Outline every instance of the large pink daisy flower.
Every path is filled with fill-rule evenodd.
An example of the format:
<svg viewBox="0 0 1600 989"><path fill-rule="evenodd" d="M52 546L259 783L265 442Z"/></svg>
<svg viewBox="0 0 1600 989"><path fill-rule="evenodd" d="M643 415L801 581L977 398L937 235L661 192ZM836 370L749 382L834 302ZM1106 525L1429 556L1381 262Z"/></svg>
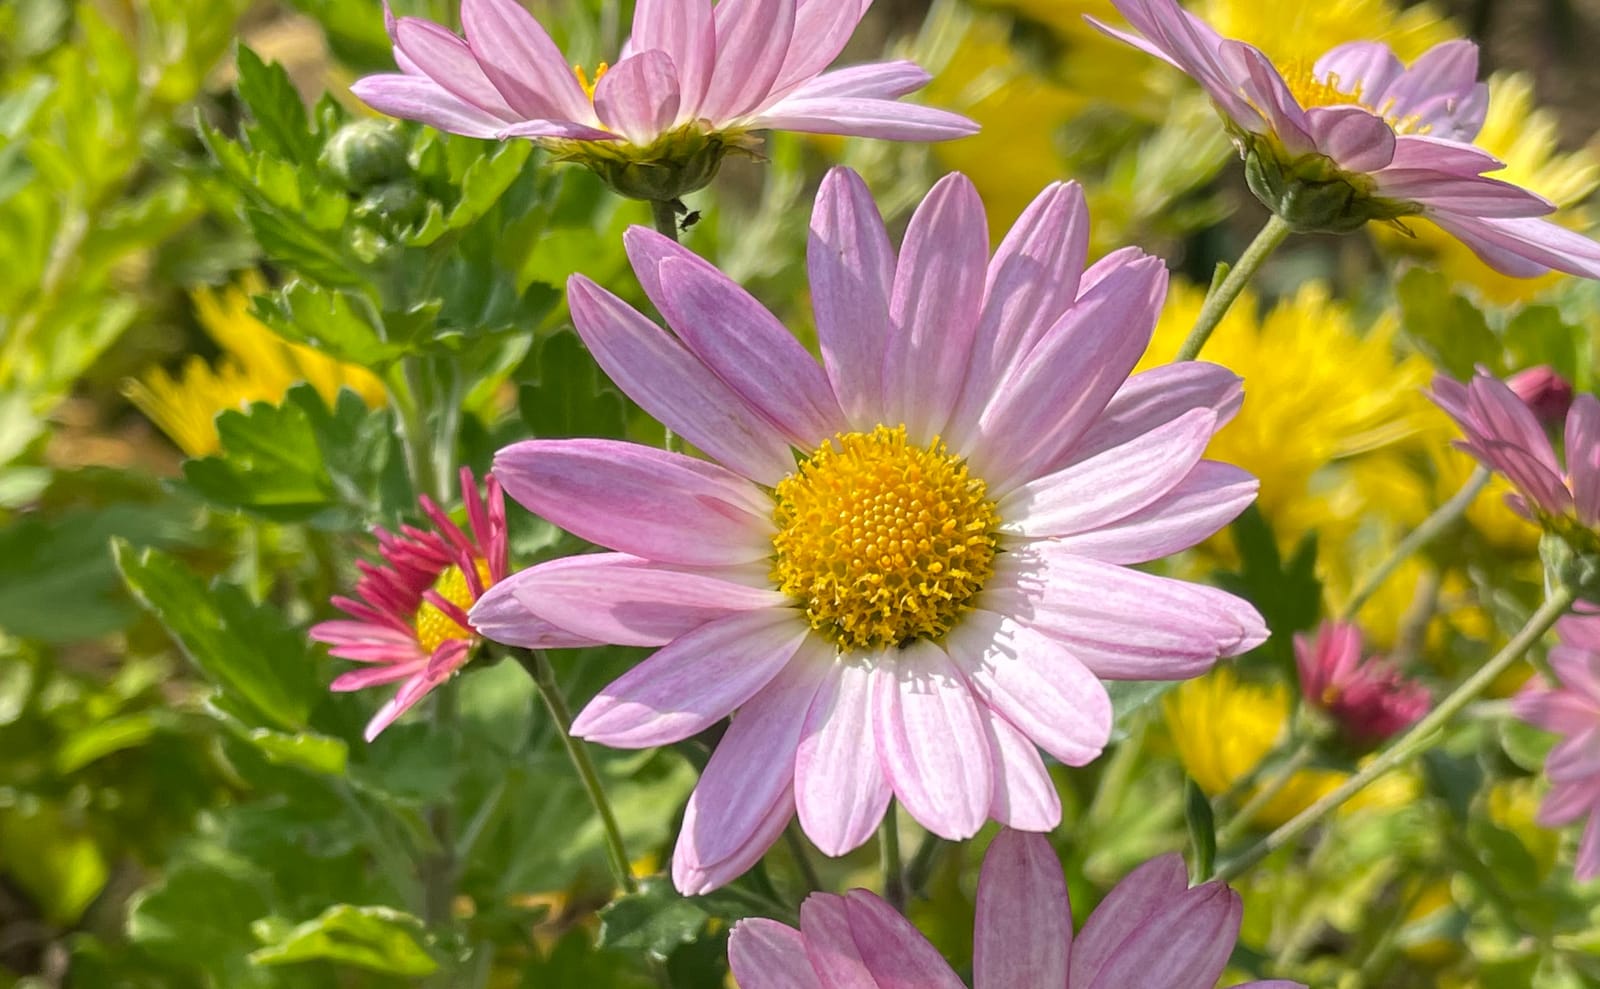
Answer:
<svg viewBox="0 0 1600 989"><path fill-rule="evenodd" d="M1489 90L1477 80L1478 50L1466 40L1441 43L1406 67L1384 43L1355 41L1335 47L1311 64L1275 65L1262 51L1244 42L1223 38L1172 0L1112 0L1138 34L1098 27L1180 68L1201 84L1227 122L1246 160L1250 186L1266 204L1297 229L1352 230L1370 220L1421 215L1461 240L1489 265L1511 276L1532 277L1552 269L1600 279L1600 244L1540 218L1556 209L1549 201L1525 189L1485 174L1505 167L1503 162L1471 144L1483 125Z"/></svg>
<svg viewBox="0 0 1600 989"><path fill-rule="evenodd" d="M1127 378L1147 344L1164 295L1167 273L1159 259L1123 249L1082 272L1089 228L1081 190L1070 183L1045 190L990 259L983 204L965 176L946 176L916 211L897 259L869 193L855 173L837 168L824 181L813 216L808 257L822 365L752 296L693 253L642 227L625 235L634 269L672 334L582 276L568 283L575 324L599 364L641 406L717 463L626 443L586 440L522 442L499 452L494 473L532 511L613 552L546 562L498 584L472 614L488 638L531 641L530 620L603 642L664 648L601 692L576 719L574 732L607 745L639 748L678 741L737 711L689 803L672 870L680 890L699 893L732 879L759 858L796 810L808 836L834 856L869 838L893 795L929 830L955 840L973 835L987 818L1035 831L1056 825L1060 806L1035 745L1071 766L1095 759L1111 733L1111 705L1101 680L1189 678L1266 638L1259 614L1235 596L1132 568L1204 540L1253 500L1257 482L1239 469L1201 459L1209 438L1240 404L1239 379L1214 364L1174 364Z"/></svg>
<svg viewBox="0 0 1600 989"><path fill-rule="evenodd" d="M721 153L751 131L774 129L916 141L942 140L974 134L978 128L968 119L942 110L899 103L897 99L925 85L931 77L914 63L899 60L823 72L841 53L872 0L721 0L638 0L631 38L614 66L601 65L592 84L570 66L544 28L515 0L463 0L460 12L466 38L419 18L387 19L400 73L369 76L357 81L351 90L371 107L393 116L419 120L445 131L481 138L525 137L590 143L586 148L558 145L572 154L638 165L669 158L680 171L680 195L709 180Z"/></svg>
<svg viewBox="0 0 1600 989"><path fill-rule="evenodd" d="M1551 650L1549 662L1557 681L1554 687L1533 683L1512 701L1517 717L1541 728L1564 736L1547 757L1546 770L1552 786L1539 811L1539 824L1548 827L1562 827L1587 816L1577 854L1576 875L1581 881L1600 877L1600 614L1567 615L1555 627L1562 644Z"/></svg>
<svg viewBox="0 0 1600 989"><path fill-rule="evenodd" d="M403 681L398 693L381 707L365 729L368 742L440 684L446 681L467 662L478 639L469 626L467 612L490 587L507 576L507 533L504 503L499 481L491 476L482 495L470 468L460 472L461 493L468 513L468 531L464 531L430 497L422 496L419 502L433 529L404 525L398 534L379 528L375 530L383 563L358 561L359 576L353 597L336 596L331 602L351 618L321 622L310 629L312 639L331 645L330 655L366 664L365 668L342 674L330 684L333 691L349 691Z"/></svg>
<svg viewBox="0 0 1600 989"><path fill-rule="evenodd" d="M1068 892L1059 860L1045 836L1004 830L989 847L978 881L974 938L973 989L1214 989L1238 938L1243 908L1238 894L1219 882L1189 888L1182 858L1174 853L1147 862L1123 879L1105 898L1074 937ZM799 931L768 919L747 919L736 924L729 941L730 966L741 989L964 989L962 981L927 940L885 901L859 888L844 895L813 893L802 905ZM1304 985L1282 979L1243 983L1234 989L1304 989Z"/></svg>

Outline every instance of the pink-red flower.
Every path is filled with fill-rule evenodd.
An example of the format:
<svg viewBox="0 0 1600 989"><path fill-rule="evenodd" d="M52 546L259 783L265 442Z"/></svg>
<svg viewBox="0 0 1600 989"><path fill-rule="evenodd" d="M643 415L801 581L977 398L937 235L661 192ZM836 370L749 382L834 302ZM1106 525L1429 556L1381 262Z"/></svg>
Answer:
<svg viewBox="0 0 1600 989"><path fill-rule="evenodd" d="M376 110L467 136L588 142L634 149L613 151L590 147L588 153L626 157L649 168L667 157L680 172L675 194L691 191L715 172L716 158L748 132L773 129L906 140L943 140L976 133L976 124L947 111L897 102L929 81L928 74L908 60L871 64L825 72L849 40L872 0L721 0L638 0L631 37L615 65L598 67L594 83L571 68L543 26L515 0L463 0L460 13L466 37L419 18L387 19L400 72L358 79L351 90Z"/></svg>
<svg viewBox="0 0 1600 989"><path fill-rule="evenodd" d="M1181 857L1173 853L1147 862L1121 880L1074 935L1068 892L1059 860L1045 836L1005 830L990 844L978 882L973 958L973 989L1214 989L1238 938L1242 912L1240 896L1215 881L1190 889ZM884 900L859 888L844 895L813 893L802 905L799 931L768 919L746 919L736 924L729 941L730 966L741 989L963 989L962 981L929 942ZM1305 989L1300 983L1272 980L1244 983L1235 989Z"/></svg>
<svg viewBox="0 0 1600 989"><path fill-rule="evenodd" d="M1506 379L1506 384L1529 408L1540 423L1546 427L1559 426L1564 423L1573 401L1574 393L1571 383L1546 364L1525 369Z"/></svg>
<svg viewBox="0 0 1600 989"><path fill-rule="evenodd" d="M1346 622L1328 622L1319 627L1315 636L1296 635L1295 648L1302 693L1308 703L1331 716L1348 742L1365 747L1381 742L1411 726L1429 710L1432 696L1424 685L1408 679L1388 661L1362 655L1363 641L1359 627Z"/></svg>
<svg viewBox="0 0 1600 989"><path fill-rule="evenodd" d="M1478 53L1475 44L1465 40L1440 43L1406 67L1387 46L1376 42L1352 42L1333 48L1312 64L1275 65L1259 48L1223 36L1171 0L1113 0L1138 34L1102 29L1178 67L1202 85L1232 132L1247 163L1247 178L1260 199L1297 229L1352 231L1369 220L1421 215L1462 241L1489 265L1511 276L1530 277L1552 270L1600 278L1600 244L1540 218L1556 208L1537 194L1487 175L1505 164L1471 143L1484 125L1488 88L1477 81Z"/></svg>
<svg viewBox="0 0 1600 989"><path fill-rule="evenodd" d="M318 623L310 630L311 638L330 645L330 655L368 665L335 678L330 689L345 692L403 680L398 693L381 707L365 729L369 741L467 662L478 639L469 626L467 612L488 588L507 576L507 534L504 503L499 482L491 475L481 495L473 472L463 467L459 478L468 519L465 532L429 496L420 497L420 506L433 528L402 526L398 534L379 528L375 530L383 563L358 561L359 576L353 597L336 596L331 602L351 618Z"/></svg>
<svg viewBox="0 0 1600 989"><path fill-rule="evenodd" d="M1509 506L1522 516L1570 539L1600 529L1600 400L1586 393L1573 398L1565 417L1564 446L1566 464L1564 469L1542 423L1524 400L1504 382L1481 368L1466 385L1441 375L1433 381L1433 399L1462 429L1466 439L1455 444L1486 466L1506 476L1518 490L1506 496Z"/></svg>
<svg viewBox="0 0 1600 989"><path fill-rule="evenodd" d="M1582 612L1562 618L1556 625L1560 645L1550 651L1549 662L1558 682L1553 686L1532 683L1512 701L1517 717L1563 737L1546 758L1546 773L1552 785L1540 809L1538 820L1543 827L1557 828L1588 817L1577 851L1576 874L1581 881L1600 877L1600 615Z"/></svg>
<svg viewBox="0 0 1600 989"><path fill-rule="evenodd" d="M725 883L755 863L794 813L819 848L836 856L868 840L893 795L928 829L954 840L972 836L989 817L1022 829L1047 830L1060 820L1058 797L1035 746L1074 766L1095 759L1109 739L1112 710L1102 679L1187 679L1263 641L1267 630L1250 604L1223 592L1134 569L1205 539L1254 499L1255 479L1202 453L1242 400L1239 379L1219 366L1190 362L1128 376L1146 347L1167 285L1164 264L1132 248L1083 269L1089 225L1080 187L1055 184L1034 202L992 257L982 202L964 175L945 177L914 214L897 257L867 188L853 172L836 168L824 181L812 220L808 260L821 364L753 297L695 254L638 226L624 237L637 276L671 333L583 276L568 283L574 323L600 366L643 408L715 462L626 443L592 440L526 441L500 451L494 469L510 495L539 515L612 552L546 562L495 586L471 616L489 638L532 644L552 626L572 636L660 650L599 694L576 719L575 733L609 746L642 747L676 742L735 715L689 802L672 869L679 889L697 893Z"/></svg>

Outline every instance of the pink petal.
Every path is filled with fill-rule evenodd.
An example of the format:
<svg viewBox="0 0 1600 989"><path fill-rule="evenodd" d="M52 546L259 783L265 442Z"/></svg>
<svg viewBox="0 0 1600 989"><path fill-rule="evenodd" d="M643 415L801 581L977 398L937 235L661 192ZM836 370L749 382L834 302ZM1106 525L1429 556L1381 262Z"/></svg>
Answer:
<svg viewBox="0 0 1600 989"><path fill-rule="evenodd" d="M1569 410L1565 428L1565 456L1578 518L1586 526L1593 527L1600 523L1600 400L1589 394L1581 394L1575 397Z"/></svg>
<svg viewBox="0 0 1600 989"><path fill-rule="evenodd" d="M803 645L795 657L764 687L740 707L709 760L691 797L674 854L674 869L696 874L748 855L750 843L759 836L772 808L781 805L792 809L795 756L805 718L828 668L812 648Z"/></svg>
<svg viewBox="0 0 1600 989"><path fill-rule="evenodd" d="M1430 209L1441 209L1474 216L1499 218L1544 216L1557 208L1546 199L1516 185L1486 176L1464 175L1427 169L1402 169L1388 168L1376 174L1377 194L1387 198L1413 202Z"/></svg>
<svg viewBox="0 0 1600 989"><path fill-rule="evenodd" d="M796 13L792 42L772 88L772 92L781 92L809 81L839 57L870 5L872 0L800 0Z"/></svg>
<svg viewBox="0 0 1600 989"><path fill-rule="evenodd" d="M801 84L785 97L796 101L839 97L886 100L893 100L924 87L932 77L915 62L904 60L893 61L852 66L821 74Z"/></svg>
<svg viewBox="0 0 1600 989"><path fill-rule="evenodd" d="M895 255L872 196L858 173L842 167L829 170L818 193L811 222L807 256L808 272L820 348L827 373L847 419L857 428L869 427L883 419L882 367L888 332L888 302L894 277Z"/></svg>
<svg viewBox="0 0 1600 989"><path fill-rule="evenodd" d="M1236 942L1242 915L1242 904L1238 894L1222 884L1209 883L1176 895L1158 908L1139 929L1133 932L1107 961L1092 985L1106 987L1160 986L1172 989L1212 989L1221 974Z"/></svg>
<svg viewBox="0 0 1600 989"><path fill-rule="evenodd" d="M709 85L716 58L716 42L711 0L638 0L635 9L632 38L635 49L642 53L657 49L668 55L676 68L680 94L679 117L692 120L696 118Z"/></svg>
<svg viewBox="0 0 1600 989"><path fill-rule="evenodd" d="M962 676L938 645L923 639L901 649L875 681L873 702L873 729L884 771L897 798L916 821L937 835L957 841L972 837L985 822L993 790L993 772L984 720Z"/></svg>
<svg viewBox="0 0 1600 989"><path fill-rule="evenodd" d="M1005 826L1028 831L1050 831L1061 823L1061 807L1059 795L1035 745L1001 716L986 707L982 713L989 737L994 763L994 790L988 815Z"/></svg>
<svg viewBox="0 0 1600 989"><path fill-rule="evenodd" d="M1310 134L1306 114L1269 58L1258 49L1245 43L1229 39L1219 43L1218 58L1228 75L1238 80L1244 97L1265 119L1272 133L1292 156L1318 151Z"/></svg>
<svg viewBox="0 0 1600 989"><path fill-rule="evenodd" d="M1397 118L1418 117L1421 124L1435 124L1434 130L1441 136L1469 141L1476 135L1478 126L1468 126L1452 130L1438 125L1451 121L1461 103L1468 100L1477 84L1478 50L1473 41L1453 40L1436 45L1414 61L1406 71L1380 94L1371 94L1380 101L1372 105L1388 105L1385 111Z"/></svg>
<svg viewBox="0 0 1600 989"><path fill-rule="evenodd" d="M1536 816L1536 822L1540 827L1551 828L1564 827L1583 816L1600 809L1600 790L1588 781L1563 785L1559 784L1552 786L1541 805Z"/></svg>
<svg viewBox="0 0 1600 989"><path fill-rule="evenodd" d="M1032 481L1006 494L998 503L1002 531L1036 538L1072 535L1097 529L1132 515L1172 491L1195 468L1216 429L1216 414L1207 408L1195 409L1137 438Z"/></svg>
<svg viewBox="0 0 1600 989"><path fill-rule="evenodd" d="M1066 552L1107 563L1131 565L1149 562L1190 548L1207 539L1236 518L1257 496L1259 481L1233 465L1203 460L1175 487L1144 508L1116 522L1089 531L1056 539L1056 544Z"/></svg>
<svg viewBox="0 0 1600 989"><path fill-rule="evenodd" d="M405 55L411 66L454 95L505 122L512 122L520 116L504 99L485 74L465 41L440 25L413 16L396 20L393 35L396 50Z"/></svg>
<svg viewBox="0 0 1600 989"><path fill-rule="evenodd" d="M1372 41L1355 41L1339 45L1328 51L1317 60L1313 68L1313 75L1319 79L1337 78L1337 88L1348 92L1359 86L1366 102L1376 106L1382 106L1382 97L1387 89L1404 71L1404 65L1387 45Z"/></svg>
<svg viewBox="0 0 1600 989"><path fill-rule="evenodd" d="M721 467L686 456L624 441L580 440L529 440L503 448L495 457L494 472L512 498L536 514L586 540L619 551L662 562L689 565L738 564L771 557L772 501L747 480Z"/></svg>
<svg viewBox="0 0 1600 989"><path fill-rule="evenodd" d="M363 738L369 743L398 718L413 707L435 688L450 679L471 654L472 644L464 640L449 640L440 646L430 658L426 666L404 683L395 696L377 711L366 727Z"/></svg>
<svg viewBox="0 0 1600 989"><path fill-rule="evenodd" d="M1591 816L1582 834L1576 855L1575 878L1581 881L1589 881L1600 877L1600 811Z"/></svg>
<svg viewBox="0 0 1600 989"><path fill-rule="evenodd" d="M1317 149L1342 169L1353 172L1372 172L1390 165L1394 156L1396 137L1393 127L1382 118L1361 107L1351 106L1312 107L1305 115L1306 128Z"/></svg>
<svg viewBox="0 0 1600 989"><path fill-rule="evenodd" d="M1549 440L1532 411L1499 379L1480 373L1468 385L1468 409L1482 434L1469 436L1473 441L1483 446L1495 460L1495 466L1509 475L1519 489L1539 501L1541 507L1556 513L1562 512L1570 503L1570 495L1562 481L1560 468Z"/></svg>
<svg viewBox="0 0 1600 989"><path fill-rule="evenodd" d="M1052 460L1079 440L1123 383L1147 345L1165 293L1168 272L1160 259L1147 257L1117 269L1080 299L999 387L979 420L980 439L971 456L975 471L989 482L991 494L999 495L1040 475Z"/></svg>
<svg viewBox="0 0 1600 989"><path fill-rule="evenodd" d="M592 105L557 46L536 19L515 0L462 0L460 15L467 40L482 69L511 106L526 117L592 123L596 120Z"/></svg>
<svg viewBox="0 0 1600 989"><path fill-rule="evenodd" d="M1396 136L1395 156L1388 167L1395 169L1424 169L1461 175L1475 175L1504 168L1506 164L1502 160L1475 146L1428 135L1407 134Z"/></svg>
<svg viewBox="0 0 1600 989"><path fill-rule="evenodd" d="M1553 783L1560 784L1600 781L1600 724L1595 724L1585 731L1563 740L1552 749L1546 761L1546 773Z"/></svg>
<svg viewBox="0 0 1600 989"><path fill-rule="evenodd" d="M515 582L520 573L489 588L470 610L469 619L474 630L487 639L509 645L532 649L552 649L579 648L601 644L594 640L576 635L535 616L515 598Z"/></svg>
<svg viewBox="0 0 1600 989"><path fill-rule="evenodd" d="M745 989L824 989L807 959L805 941L800 932L774 921L754 916L737 922L730 934L728 945L729 964L735 981Z"/></svg>
<svg viewBox="0 0 1600 989"><path fill-rule="evenodd" d="M1112 713L1109 697L1100 681L1062 645L1008 617L983 610L973 610L946 637L945 648L976 694L987 704L1038 745L1067 765L1084 765L1098 757L1110 735Z"/></svg>
<svg viewBox="0 0 1600 989"><path fill-rule="evenodd" d="M418 654L414 661L374 667L369 667L344 673L334 679L329 686L329 690L335 692L350 692L409 678L425 670L428 662L427 658Z"/></svg>
<svg viewBox="0 0 1600 989"><path fill-rule="evenodd" d="M857 889L846 894L845 908L852 934L863 961L880 989L964 989L960 980L941 956L913 926L873 893Z"/></svg>
<svg viewBox="0 0 1600 989"><path fill-rule="evenodd" d="M794 816L793 794L785 788L770 807L766 807L755 830L739 844L737 852L728 858L709 864L696 863L690 857L675 855L672 866L674 887L684 896L703 895L729 883L751 869L774 843ZM698 828L695 806L691 805L685 812L684 829Z"/></svg>
<svg viewBox="0 0 1600 989"><path fill-rule="evenodd" d="M763 484L772 485L794 470L794 459L784 436L684 347L621 300L580 275L569 281L568 298L577 330L597 362L622 389L646 411L725 466Z"/></svg>
<svg viewBox="0 0 1600 989"><path fill-rule="evenodd" d="M1151 916L1187 889L1187 875L1182 856L1172 853L1147 861L1117 884L1088 918L1073 945L1070 962L1069 986L1095 988L1100 973L1127 941L1143 927Z"/></svg>
<svg viewBox="0 0 1600 989"><path fill-rule="evenodd" d="M797 94L783 99L750 118L747 125L753 128L904 141L945 141L977 134L978 126L967 118L944 110L882 99L854 97L802 97Z"/></svg>
<svg viewBox="0 0 1600 989"><path fill-rule="evenodd" d="M810 449L847 426L824 370L793 336L765 307L725 276L702 265L669 256L658 269L666 300L663 312L671 326L695 354L752 407L763 413L800 449Z"/></svg>
<svg viewBox="0 0 1600 989"><path fill-rule="evenodd" d="M1045 836L1004 829L993 841L985 855L977 887L973 972L975 989L1015 989L1021 987L1064 989L1068 986L1068 962L1072 939L1072 914L1062 868L1056 853Z"/></svg>
<svg viewBox="0 0 1600 989"><path fill-rule="evenodd" d="M807 715L795 762L795 799L800 822L805 833L824 854L836 857L861 846L873 833L886 811L891 794L872 736L872 681L881 674L860 662L840 661L820 688Z"/></svg>
<svg viewBox="0 0 1600 989"><path fill-rule="evenodd" d="M571 633L595 641L619 645L661 646L711 621L733 613L784 608L790 601L778 592L734 582L718 571L696 572L659 565L620 553L603 553L557 559L514 574L493 589L505 588L528 612Z"/></svg>
<svg viewBox="0 0 1600 989"><path fill-rule="evenodd" d="M1214 30L1170 0L1114 0L1114 5L1142 35L1143 39L1110 28L1091 17L1086 19L1102 31L1168 61L1195 79L1228 117L1247 128L1260 122L1259 114L1238 94L1240 78L1231 76L1227 67L1218 57L1222 40Z"/></svg>
<svg viewBox="0 0 1600 989"><path fill-rule="evenodd" d="M813 893L804 900L800 908L801 927L805 941L806 954L824 989L881 989L868 971L853 935L844 896L826 893Z"/></svg>
<svg viewBox="0 0 1600 989"><path fill-rule="evenodd" d="M660 51L645 51L623 60L611 68L596 84L594 100L595 111L606 126L621 133L635 146L647 146L671 128L679 113L681 97L677 70L670 56Z"/></svg>
<svg viewBox="0 0 1600 989"><path fill-rule="evenodd" d="M889 423L903 422L913 442L926 443L942 430L963 382L981 305L988 253L988 235L983 204L970 180L957 172L942 178L914 213L905 235L894 280L890 309L891 336L886 347L882 378Z"/></svg>
<svg viewBox="0 0 1600 989"><path fill-rule="evenodd" d="M1532 277L1551 269L1590 278L1600 278L1600 246L1589 238L1539 218L1486 219L1447 211L1434 211L1428 217L1442 228L1460 239L1489 266L1516 277Z"/></svg>
<svg viewBox="0 0 1600 989"><path fill-rule="evenodd" d="M351 93L375 110L393 117L416 120L442 131L477 138L495 138L505 126L504 121L453 95L426 77L400 74L383 74L363 77L351 85Z"/></svg>
<svg viewBox="0 0 1600 989"><path fill-rule="evenodd" d="M1052 466L1058 468L1123 444L1197 408L1208 408L1217 413L1217 429L1231 422L1243 402L1242 379L1227 368L1202 361L1189 361L1159 366L1132 376L1124 382L1090 427Z"/></svg>
<svg viewBox="0 0 1600 989"><path fill-rule="evenodd" d="M1581 733L1600 724L1600 709L1591 701L1574 692L1561 690L1535 689L1519 693L1512 701L1512 710L1516 717L1547 731L1570 735Z"/></svg>
<svg viewBox="0 0 1600 989"><path fill-rule="evenodd" d="M794 36L796 24L796 0L720 0L714 11L716 34L716 62L701 114L715 125L734 120L757 109L769 96L782 68Z"/></svg>

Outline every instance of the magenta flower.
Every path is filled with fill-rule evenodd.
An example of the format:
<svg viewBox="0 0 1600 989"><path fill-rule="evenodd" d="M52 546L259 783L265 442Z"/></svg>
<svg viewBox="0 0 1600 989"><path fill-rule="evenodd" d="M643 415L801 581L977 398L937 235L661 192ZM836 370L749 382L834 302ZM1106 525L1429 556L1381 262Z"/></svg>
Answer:
<svg viewBox="0 0 1600 989"><path fill-rule="evenodd" d="M1248 181L1260 199L1296 229L1349 231L1369 222L1420 214L1462 241L1490 266L1511 276L1532 277L1551 269L1600 279L1600 244L1540 218L1556 207L1525 188L1485 175L1505 164L1472 144L1484 121L1489 90L1477 81L1478 53L1475 44L1465 40L1440 43L1407 67L1381 42L1351 42L1331 49L1312 65L1275 66L1262 51L1244 42L1223 38L1172 0L1112 0L1138 33L1130 34L1096 23L1103 30L1182 69L1202 86L1224 118L1246 160Z"/></svg>
<svg viewBox="0 0 1600 989"><path fill-rule="evenodd" d="M1359 628L1347 622L1328 622L1319 627L1315 636L1297 635L1294 641L1302 694L1309 704L1333 717L1346 741L1368 747L1392 737L1418 721L1431 707L1431 694L1424 685L1407 679L1387 661L1362 656L1363 639Z"/></svg>
<svg viewBox="0 0 1600 989"><path fill-rule="evenodd" d="M1567 465L1564 471L1549 437L1534 412L1508 385L1481 368L1466 385L1441 375L1433 379L1433 399L1462 429L1466 438L1455 445L1509 479L1517 491L1506 496L1509 506L1520 515L1568 538L1600 529L1600 401L1587 393L1573 398L1565 419L1565 450Z"/></svg>
<svg viewBox="0 0 1600 989"><path fill-rule="evenodd" d="M1068 892L1059 860L1045 836L1005 830L988 847L977 890L973 973L975 989L1214 989L1238 938L1242 914L1241 898L1227 886L1213 882L1189 889L1182 857L1174 853L1147 862L1123 879L1106 897L1074 938ZM739 921L729 940L730 966L740 989L958 989L964 984L931 944L884 900L859 888L844 895L813 893L801 906L800 931L761 917ZM1235 989L1305 989L1300 983L1272 979L1242 984Z"/></svg>
<svg viewBox="0 0 1600 989"><path fill-rule="evenodd" d="M1539 365L1520 371L1506 379L1506 384L1529 408L1540 423L1546 427L1559 426L1565 421L1572 404L1574 393L1571 383L1547 365Z"/></svg>
<svg viewBox="0 0 1600 989"><path fill-rule="evenodd" d="M571 67L543 27L515 0L462 0L461 15L465 39L426 19L387 17L399 73L364 77L351 90L376 110L466 136L588 142L587 146L554 145L574 157L637 165L672 159L679 186L642 191L684 194L709 181L726 147L748 145L748 132L771 129L919 141L952 139L977 132L973 122L946 111L896 102L929 81L928 73L909 61L868 64L824 73L849 40L872 0L721 0L638 0L631 38L614 66L600 65L593 83Z"/></svg>
<svg viewBox="0 0 1600 989"><path fill-rule="evenodd" d="M375 530L383 563L357 562L361 574L352 597L334 597L332 603L353 619L321 622L310 629L312 639L331 645L330 655L370 665L337 677L330 686L333 691L351 691L404 680L397 694L381 707L365 729L368 742L466 663L478 638L470 629L466 611L492 586L507 575L507 537L504 503L499 482L491 475L482 496L470 468L463 468L459 477L471 533L465 532L431 499L424 495L419 503L434 528L420 529L406 524L398 535L381 528Z"/></svg>
<svg viewBox="0 0 1600 989"><path fill-rule="evenodd" d="M471 616L486 637L528 643L550 625L584 638L661 650L598 694L573 727L592 742L641 748L683 740L737 711L689 803L672 870L681 891L705 892L744 872L770 845L793 813L823 852L839 856L869 838L893 795L928 829L955 840L973 835L988 818L1033 831L1055 827L1061 807L1035 746L1076 766L1099 755L1111 731L1111 705L1101 680L1191 678L1266 638L1258 612L1230 594L1133 569L1209 537L1254 499L1256 480L1236 468L1202 459L1208 440L1241 403L1239 378L1217 365L1182 363L1127 377L1149 341L1168 277L1160 260L1127 248L1083 271L1089 224L1079 186L1054 184L1033 203L990 260L983 204L965 176L946 176L914 214L898 259L865 184L850 170L836 169L825 179L812 217L809 266L822 366L759 302L705 261L654 232L635 226L624 237L636 274L672 334L583 276L568 283L574 323L598 362L639 405L717 463L631 444L593 440L529 441L501 450L494 471L519 503L609 552L546 562L496 585Z"/></svg>
<svg viewBox="0 0 1600 989"><path fill-rule="evenodd" d="M1600 616L1591 612L1568 615L1555 626L1561 643L1549 653L1549 664L1557 679L1555 687L1531 683L1512 702L1517 717L1547 731L1565 736L1546 758L1546 772L1553 786L1541 805L1537 823L1548 828L1561 827L1588 816L1578 849L1575 873L1580 881L1600 877Z"/></svg>

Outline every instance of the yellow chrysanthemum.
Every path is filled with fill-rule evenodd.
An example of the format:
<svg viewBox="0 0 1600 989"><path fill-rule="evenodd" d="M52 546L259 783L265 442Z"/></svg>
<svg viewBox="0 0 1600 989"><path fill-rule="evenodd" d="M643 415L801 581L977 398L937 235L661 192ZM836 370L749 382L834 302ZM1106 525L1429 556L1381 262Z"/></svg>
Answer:
<svg viewBox="0 0 1600 989"><path fill-rule="evenodd" d="M376 407L387 401L382 381L365 369L338 361L309 347L288 343L249 313L249 297L265 290L259 275L250 272L237 284L218 291L205 287L192 293L198 321L224 352L214 367L198 356L189 357L176 378L156 367L125 386L128 399L191 457L207 456L220 448L214 419L222 411L247 407L253 401L280 402L292 385L309 382L328 403L334 401L341 388L352 388L369 406Z"/></svg>
<svg viewBox="0 0 1600 989"><path fill-rule="evenodd" d="M1261 49L1277 66L1313 60L1329 49L1349 41L1381 41L1390 46L1401 60L1408 63L1436 44L1461 36L1452 23L1430 2L1404 7L1389 0L1323 0L1317 3L1285 3L1280 0L1202 0L1192 5L1193 12L1225 38L1242 40Z"/></svg>
<svg viewBox="0 0 1600 989"><path fill-rule="evenodd" d="M1249 774L1283 741L1292 709L1290 687L1281 683L1262 684L1241 682L1230 668L1220 666L1209 675L1183 683L1164 697L1163 706L1167 727L1186 772L1210 797L1226 792ZM1335 770L1306 769L1298 772L1260 808L1251 822L1260 827L1274 827L1283 823L1341 784L1349 775ZM1401 807L1415 797L1416 783L1411 777L1391 774L1378 779L1344 805L1340 813Z"/></svg>
<svg viewBox="0 0 1600 989"><path fill-rule="evenodd" d="M1563 209L1551 219L1575 229L1586 229L1593 219L1578 206L1600 185L1600 158L1587 148L1568 153L1558 152L1558 116L1535 105L1532 77L1525 73L1498 73L1489 79L1490 97L1484 128L1473 143L1507 163L1505 168L1491 173L1493 177L1536 192ZM1407 224L1416 236L1413 242L1380 226L1375 228L1384 242L1401 250L1430 253L1437 267L1458 283L1473 286L1492 302L1507 304L1533 299L1565 276L1552 272L1533 279L1516 278L1496 272L1477 258L1461 241L1429 223Z"/></svg>

